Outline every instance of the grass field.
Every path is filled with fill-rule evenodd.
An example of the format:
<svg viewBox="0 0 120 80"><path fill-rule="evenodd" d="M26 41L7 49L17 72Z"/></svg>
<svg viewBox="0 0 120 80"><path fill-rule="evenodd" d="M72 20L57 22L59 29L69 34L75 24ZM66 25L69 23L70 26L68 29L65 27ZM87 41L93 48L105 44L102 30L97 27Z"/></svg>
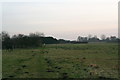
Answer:
<svg viewBox="0 0 120 80"><path fill-rule="evenodd" d="M3 78L99 78L118 78L118 68L120 68L120 66L118 66L118 45L114 43L95 43L93 44L61 44L45 45L47 46L43 48L29 49L16 49L12 51L5 51L4 49L2 56L3 54Z"/></svg>

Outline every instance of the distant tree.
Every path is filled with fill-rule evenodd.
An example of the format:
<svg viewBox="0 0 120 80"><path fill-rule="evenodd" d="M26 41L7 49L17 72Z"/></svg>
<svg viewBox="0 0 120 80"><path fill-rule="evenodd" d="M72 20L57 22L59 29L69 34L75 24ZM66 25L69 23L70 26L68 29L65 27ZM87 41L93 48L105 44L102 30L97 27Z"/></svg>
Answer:
<svg viewBox="0 0 120 80"><path fill-rule="evenodd" d="M107 37L103 34L102 36L101 34L101 40L105 40L106 38Z"/></svg>
<svg viewBox="0 0 120 80"><path fill-rule="evenodd" d="M88 36L88 40L92 38L92 35L90 33Z"/></svg>
<svg viewBox="0 0 120 80"><path fill-rule="evenodd" d="M2 34L2 41L5 41L6 39L10 39L10 35L5 31L3 31Z"/></svg>
<svg viewBox="0 0 120 80"><path fill-rule="evenodd" d="M70 43L70 40L59 39L58 42L59 43L61 44Z"/></svg>
<svg viewBox="0 0 120 80"><path fill-rule="evenodd" d="M42 41L43 39L43 43L48 44L56 44L60 42L55 38L51 37L43 37Z"/></svg>
<svg viewBox="0 0 120 80"><path fill-rule="evenodd" d="M105 41L108 42L110 42L110 37L106 37Z"/></svg>
<svg viewBox="0 0 120 80"><path fill-rule="evenodd" d="M98 35L94 35L93 37L88 40L88 42L99 42L99 38L96 36Z"/></svg>
<svg viewBox="0 0 120 80"><path fill-rule="evenodd" d="M13 45L10 37L8 33L4 31L2 33L2 48L5 49L13 49Z"/></svg>
<svg viewBox="0 0 120 80"><path fill-rule="evenodd" d="M31 45L34 44L34 46L42 46L43 43L44 45L43 39L42 41L42 37L44 37L44 33L38 32L34 32L36 33L30 33L29 36L31 41ZM35 41L37 42L34 42Z"/></svg>
<svg viewBox="0 0 120 80"><path fill-rule="evenodd" d="M80 42L81 40L81 36L78 36L77 41Z"/></svg>
<svg viewBox="0 0 120 80"><path fill-rule="evenodd" d="M34 33L30 33L29 36L32 37L44 37L44 33L36 32Z"/></svg>
<svg viewBox="0 0 120 80"><path fill-rule="evenodd" d="M115 42L118 41L117 37L115 36L111 36L110 39L111 42Z"/></svg>
<svg viewBox="0 0 120 80"><path fill-rule="evenodd" d="M23 40L23 39L25 35L23 34L18 34L17 37L16 41L17 43L17 47L22 48L23 48L25 44L24 45L25 40Z"/></svg>
<svg viewBox="0 0 120 80"><path fill-rule="evenodd" d="M59 41L58 39L59 43L63 44L67 42L63 39L59 39Z"/></svg>
<svg viewBox="0 0 120 80"><path fill-rule="evenodd" d="M42 38L41 37L45 34L41 33L35 32L37 33L31 33L28 35L21 34L13 35L11 39L13 43L14 48L28 48L41 46L43 43L42 42Z"/></svg>
<svg viewBox="0 0 120 80"><path fill-rule="evenodd" d="M78 36L77 41L80 42L87 42L87 37L84 37Z"/></svg>
<svg viewBox="0 0 120 80"><path fill-rule="evenodd" d="M83 37L82 40L82 42L87 42L87 37Z"/></svg>

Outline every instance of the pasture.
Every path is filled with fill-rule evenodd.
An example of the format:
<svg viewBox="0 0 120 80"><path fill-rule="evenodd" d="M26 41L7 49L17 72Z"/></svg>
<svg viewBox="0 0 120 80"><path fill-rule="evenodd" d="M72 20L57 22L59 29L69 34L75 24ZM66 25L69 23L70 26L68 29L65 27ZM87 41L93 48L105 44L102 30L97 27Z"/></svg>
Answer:
<svg viewBox="0 0 120 80"><path fill-rule="evenodd" d="M30 49L16 49L12 51L7 51L3 50L2 57L3 55L3 76L1 77L6 78L118 78L118 68L120 68L120 67L118 64L118 45L115 43L93 43L89 44L54 44L46 45L46 46L42 48Z"/></svg>

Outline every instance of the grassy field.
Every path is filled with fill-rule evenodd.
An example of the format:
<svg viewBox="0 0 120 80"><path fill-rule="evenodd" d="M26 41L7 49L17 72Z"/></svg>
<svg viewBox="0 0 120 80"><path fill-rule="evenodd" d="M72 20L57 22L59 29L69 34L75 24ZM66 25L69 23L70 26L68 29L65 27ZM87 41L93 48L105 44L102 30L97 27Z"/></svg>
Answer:
<svg viewBox="0 0 120 80"><path fill-rule="evenodd" d="M118 66L118 45L114 43L96 43L92 44L61 44L45 45L47 46L43 48L29 49L16 49L12 51L5 51L4 49L2 56L3 54L3 78L118 78L118 68L120 68L120 66Z"/></svg>

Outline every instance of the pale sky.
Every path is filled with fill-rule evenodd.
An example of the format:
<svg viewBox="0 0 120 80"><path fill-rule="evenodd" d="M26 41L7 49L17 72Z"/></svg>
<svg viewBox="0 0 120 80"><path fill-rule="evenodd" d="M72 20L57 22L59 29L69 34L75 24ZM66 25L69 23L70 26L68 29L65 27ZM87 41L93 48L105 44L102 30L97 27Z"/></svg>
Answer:
<svg viewBox="0 0 120 80"><path fill-rule="evenodd" d="M7 2L9 0L6 0L6 2L4 2L0 8L3 8L0 11L2 14L2 30L7 31L12 35L12 34L16 34L20 33L27 34L31 32L42 32L47 36L52 36L58 39L62 38L65 39L72 40L76 40L78 36L86 36L89 34L101 36L99 35L104 34L107 36L113 35L117 36L118 34L118 1L120 0L38 0L40 1L36 0L26 0L26 2L16 2L13 0L13 2Z"/></svg>

